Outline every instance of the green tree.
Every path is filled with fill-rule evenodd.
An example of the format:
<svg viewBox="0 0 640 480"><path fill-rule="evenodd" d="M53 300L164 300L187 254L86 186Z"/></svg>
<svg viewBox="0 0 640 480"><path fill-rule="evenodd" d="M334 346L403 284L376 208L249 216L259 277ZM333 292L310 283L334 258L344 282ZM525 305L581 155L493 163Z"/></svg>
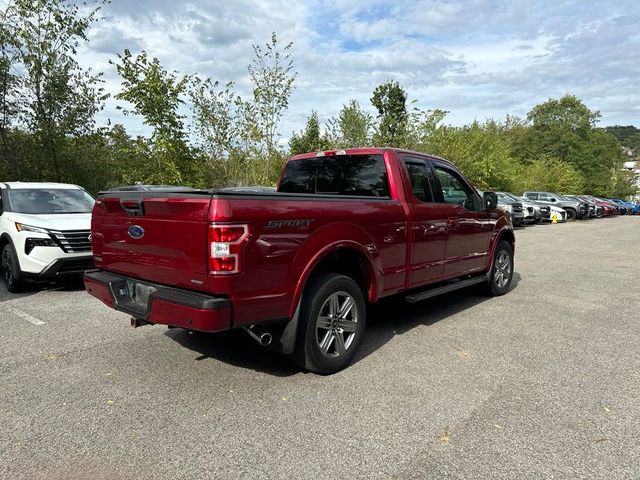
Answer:
<svg viewBox="0 0 640 480"><path fill-rule="evenodd" d="M116 99L126 101L132 105L132 110L120 106L116 107L126 115L134 114L142 116L144 123L152 127L153 132L149 145L150 162L138 169L141 181L151 183L184 183L196 186L202 184L203 167L194 157L186 141L186 134L184 126L184 115L180 111L189 87L190 77L166 70L156 58L149 59L145 50L135 56L127 49L118 57L118 62L113 62L122 80L122 91L115 96Z"/></svg>
<svg viewBox="0 0 640 480"><path fill-rule="evenodd" d="M609 197L616 198L622 198L635 197L639 192L637 185L638 177L635 173L629 170L621 169L614 169L612 172L610 185L607 192Z"/></svg>
<svg viewBox="0 0 640 480"><path fill-rule="evenodd" d="M372 142L373 116L363 110L357 100L351 100L342 107L336 118L333 118L328 121L328 140L331 146L335 148L352 148L370 146Z"/></svg>
<svg viewBox="0 0 640 480"><path fill-rule="evenodd" d="M295 155L301 153L323 150L328 149L328 140L321 134L317 111L316 113L314 110L308 118L304 129L297 134L293 133L289 142L290 150L290 154Z"/></svg>
<svg viewBox="0 0 640 480"><path fill-rule="evenodd" d="M10 130L12 126L12 122L19 110L17 97L19 84L17 75L12 70L17 60L15 50L11 46L11 33L7 27L8 21L7 15L11 12L7 10L0 12L0 139L2 151L2 155L5 165L0 169L0 173L4 173L3 177L8 178L10 170L13 173L12 178L20 178L20 163L17 158L11 140Z"/></svg>
<svg viewBox="0 0 640 480"><path fill-rule="evenodd" d="M501 126L496 122L491 120L484 123L477 122L461 127L442 126L436 127L432 124L427 127L428 135L423 137L419 149L448 159L464 172L467 177L478 187L482 189L511 190L516 166L510 157L510 146L508 140L502 133ZM437 115L434 120L441 116Z"/></svg>
<svg viewBox="0 0 640 480"><path fill-rule="evenodd" d="M631 150L636 158L640 160L640 128L633 126L617 126L606 127L604 130L609 133L615 136L623 147Z"/></svg>
<svg viewBox="0 0 640 480"><path fill-rule="evenodd" d="M265 144L267 165L268 169L272 156L276 155L276 142L277 130L282 116L288 107L290 97L295 87L294 82L297 75L294 69L290 51L293 45L292 41L280 49L276 33L272 32L271 41L263 46L257 45L253 46L255 56L248 68L253 87L253 105L247 110L251 115L255 115L256 131Z"/></svg>
<svg viewBox="0 0 640 480"><path fill-rule="evenodd" d="M254 46L255 57L249 67L250 77L253 84L253 94L250 100L243 99L237 92L233 82L224 84L208 79L195 79L190 94L193 110L193 122L202 151L207 158L213 173L212 184L216 186L245 185L273 185L277 180L285 159L284 154L277 146L277 130L282 116L288 107L289 98L293 90L296 76L290 54L291 43L280 49L275 32L267 46Z"/></svg>
<svg viewBox="0 0 640 480"><path fill-rule="evenodd" d="M115 99L127 101L134 106L132 110L120 106L116 107L126 115L134 114L142 116L144 123L154 128L154 136L166 138L181 138L185 137L184 128L184 115L179 112L179 108L184 104L183 96L187 90L189 82L188 76L168 71L162 66L157 58L149 59L145 50L134 56L127 48L122 55L118 54L119 62L112 62L122 79L122 91L115 95Z"/></svg>
<svg viewBox="0 0 640 480"><path fill-rule="evenodd" d="M556 192L560 194L576 194L583 193L585 183L584 178L580 172L572 165L557 159L549 158L540 158L519 167L513 180L512 190L517 193L521 193L528 190L539 190Z"/></svg>
<svg viewBox="0 0 640 480"><path fill-rule="evenodd" d="M567 95L557 100L552 99L534 107L527 116L530 126L513 138L511 150L513 157L526 164L540 158L552 158L571 165L584 177L584 190L597 195L606 195L612 183L612 171L622 168L624 160L620 145L614 136L596 128L601 113L589 109L581 100L571 95Z"/></svg>
<svg viewBox="0 0 640 480"><path fill-rule="evenodd" d="M69 178L69 169L64 168L65 158L61 157L68 136L89 134L93 129L95 114L101 109L106 98L100 79L100 75L81 68L75 59L77 50L81 44L87 41L86 32L98 18L98 14L105 1L88 6L62 0L15 0L8 4L2 15L3 21L1 37L3 64L5 71L7 62L14 65L17 79L12 85L5 74L5 88L16 88L14 96L17 100L15 121L29 128L38 144L42 176L60 181ZM3 98L13 95L7 91Z"/></svg>
<svg viewBox="0 0 640 480"><path fill-rule="evenodd" d="M373 138L373 143L379 146L403 147L405 141L409 116L407 108L407 92L395 81L388 81L375 88L371 98L371 102L378 112L378 123Z"/></svg>

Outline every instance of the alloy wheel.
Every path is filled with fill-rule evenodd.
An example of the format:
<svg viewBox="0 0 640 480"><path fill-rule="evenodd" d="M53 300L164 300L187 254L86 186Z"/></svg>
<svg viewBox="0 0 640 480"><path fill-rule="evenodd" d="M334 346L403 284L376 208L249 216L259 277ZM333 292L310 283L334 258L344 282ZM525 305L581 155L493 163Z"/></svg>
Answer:
<svg viewBox="0 0 640 480"><path fill-rule="evenodd" d="M328 357L338 357L344 355L353 343L357 331L358 311L355 300L348 292L340 291L332 294L326 299L321 308L316 321L316 340L322 354Z"/></svg>
<svg viewBox="0 0 640 480"><path fill-rule="evenodd" d="M511 258L508 252L504 250L501 250L498 255L495 262L494 267L494 280L498 288L504 288L510 280L512 267L511 262Z"/></svg>

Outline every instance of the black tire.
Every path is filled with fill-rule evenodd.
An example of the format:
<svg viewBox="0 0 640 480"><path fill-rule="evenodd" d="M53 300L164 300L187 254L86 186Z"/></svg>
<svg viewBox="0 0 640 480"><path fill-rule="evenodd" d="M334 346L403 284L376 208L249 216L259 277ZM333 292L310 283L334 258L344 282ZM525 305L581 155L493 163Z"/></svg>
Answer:
<svg viewBox="0 0 640 480"><path fill-rule="evenodd" d="M305 289L301 306L298 329L298 336L293 356L294 361L303 368L316 373L326 375L340 371L350 364L362 342L366 323L366 307L363 292L356 282L348 276L332 273L325 273L313 277ZM352 299L350 308L346 298ZM339 318L344 312L344 320ZM339 305L342 297L343 304Z"/></svg>
<svg viewBox="0 0 640 480"><path fill-rule="evenodd" d="M491 296L500 296L506 294L510 289L513 277L514 267L514 261L513 248L509 242L501 240L496 247L489 277L488 292ZM504 257L508 258L508 272L503 261Z"/></svg>
<svg viewBox="0 0 640 480"><path fill-rule="evenodd" d="M566 210L565 208L566 216L566 220L568 221L572 221L576 220L577 216L577 211L571 208L567 208Z"/></svg>
<svg viewBox="0 0 640 480"><path fill-rule="evenodd" d="M7 243L2 250L1 261L2 278L8 291L14 293L18 293L23 290L23 285L20 279L21 273L16 253L11 243Z"/></svg>

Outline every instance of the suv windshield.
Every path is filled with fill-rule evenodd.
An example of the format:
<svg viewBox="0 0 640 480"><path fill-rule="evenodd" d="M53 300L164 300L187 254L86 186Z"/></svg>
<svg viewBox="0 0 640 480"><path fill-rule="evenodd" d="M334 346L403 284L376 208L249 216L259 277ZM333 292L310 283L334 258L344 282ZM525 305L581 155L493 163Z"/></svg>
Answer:
<svg viewBox="0 0 640 480"><path fill-rule="evenodd" d="M8 195L9 205L12 212L27 214L54 214L87 213L91 212L95 200L87 193L83 190L77 189L48 189L11 189L7 191Z"/></svg>
<svg viewBox="0 0 640 480"><path fill-rule="evenodd" d="M509 195L502 192L496 192L496 194L498 198L499 201L504 201L508 203L513 203L514 201L514 199L509 196Z"/></svg>
<svg viewBox="0 0 640 480"><path fill-rule="evenodd" d="M499 195L501 194L512 200L518 202L522 202L520 201L524 200L508 192L500 192Z"/></svg>

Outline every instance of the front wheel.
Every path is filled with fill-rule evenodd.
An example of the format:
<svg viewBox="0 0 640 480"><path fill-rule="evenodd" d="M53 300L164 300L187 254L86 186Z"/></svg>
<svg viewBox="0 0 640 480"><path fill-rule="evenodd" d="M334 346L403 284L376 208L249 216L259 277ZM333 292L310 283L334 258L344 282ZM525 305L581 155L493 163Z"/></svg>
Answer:
<svg viewBox="0 0 640 480"><path fill-rule="evenodd" d="M19 293L22 289L22 284L20 281L20 269L16 255L12 245L9 243L4 246L2 251L1 262L3 280L8 291L14 293Z"/></svg>
<svg viewBox="0 0 640 480"><path fill-rule="evenodd" d="M566 219L567 221L571 221L576 220L577 216L577 212L574 210L570 208L569 208L565 210L566 214Z"/></svg>
<svg viewBox="0 0 640 480"><path fill-rule="evenodd" d="M351 363L362 341L366 320L366 311L364 295L361 289L353 279L344 275L331 273L319 275L311 280L305 291L302 301L299 323L299 333L293 357L298 364L307 370L321 374L330 374L342 370Z"/></svg>
<svg viewBox="0 0 640 480"><path fill-rule="evenodd" d="M513 276L514 264L514 260L513 249L510 243L506 241L500 241L496 247L489 277L489 282L488 287L489 293L493 296L498 296L506 294L510 289Z"/></svg>

